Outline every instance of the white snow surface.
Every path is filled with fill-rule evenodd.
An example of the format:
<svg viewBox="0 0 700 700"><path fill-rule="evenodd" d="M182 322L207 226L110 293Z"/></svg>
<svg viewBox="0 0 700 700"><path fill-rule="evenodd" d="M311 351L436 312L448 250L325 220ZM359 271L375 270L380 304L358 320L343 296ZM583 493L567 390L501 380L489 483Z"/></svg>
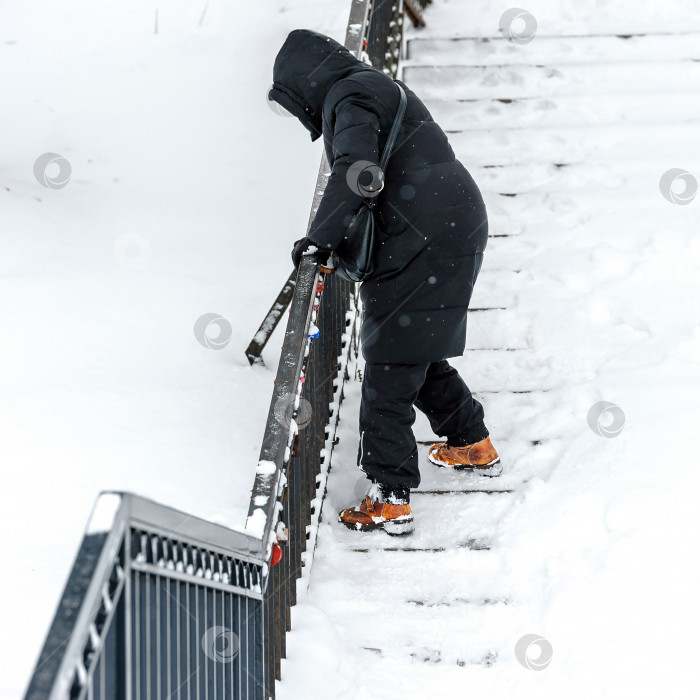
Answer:
<svg viewBox="0 0 700 700"><path fill-rule="evenodd" d="M700 6L696 0L527 2L538 23L538 37L522 48L526 69L489 73L460 85L409 72L421 55L406 63L406 78L445 128L466 130L449 139L485 194L492 233L513 235L491 239L472 305L506 310L469 315L468 354L453 362L482 401L505 472L488 486L513 493L412 497L417 533L401 544L339 528L334 513L362 497L366 485L355 468L359 384L347 386L313 568L305 574L277 690L279 700L386 698L688 698L697 696L698 478L700 350L698 206L669 204L658 192L662 172L679 166L700 177L697 64L681 61L687 40L660 36L653 56L612 56L607 48L585 53L574 40L545 45L540 36L700 32ZM26 686L96 497L103 490L129 490L231 527L244 522L285 323L280 324L264 354L266 367L249 367L243 352L289 273L291 244L305 231L322 149L296 121L275 115L265 103L275 55L289 30L304 26L344 39L350 0L243 3L137 0L5 0L0 9L3 166L0 170L0 464L3 476L0 699L19 697ZM424 30L407 29L410 37L495 36L508 2L433 0ZM513 647L524 634L540 634L554 647L552 664L538 673L516 662ZM598 401L610 401L624 410L625 427L615 439L600 438L587 425L587 412ZM59 190L40 186L33 165L45 153L58 153L71 164L71 181ZM475 479L431 468L421 447L422 490L472 487ZM546 95L549 102L491 103L494 84L519 97ZM205 313L224 317L225 323L197 341L193 326ZM381 547L445 548L441 553L382 552ZM416 437L432 439L426 420L418 416ZM443 98L486 98L457 108ZM548 76L539 68L550 56L558 75Z"/></svg>

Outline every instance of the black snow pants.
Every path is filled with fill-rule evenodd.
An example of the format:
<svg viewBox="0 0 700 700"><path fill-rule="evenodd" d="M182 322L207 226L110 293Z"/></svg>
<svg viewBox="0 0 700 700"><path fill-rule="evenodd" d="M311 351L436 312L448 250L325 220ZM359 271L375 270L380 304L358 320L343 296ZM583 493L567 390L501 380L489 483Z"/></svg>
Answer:
<svg viewBox="0 0 700 700"><path fill-rule="evenodd" d="M433 363L403 364L366 363L362 386L360 414L360 443L358 451L358 466L374 481L400 491L418 487L420 480L416 442L412 430L415 417L414 406L426 414L434 434L446 437L451 446L461 446L477 442L490 435L484 424L484 413L481 404L475 399L457 371L445 360Z"/></svg>

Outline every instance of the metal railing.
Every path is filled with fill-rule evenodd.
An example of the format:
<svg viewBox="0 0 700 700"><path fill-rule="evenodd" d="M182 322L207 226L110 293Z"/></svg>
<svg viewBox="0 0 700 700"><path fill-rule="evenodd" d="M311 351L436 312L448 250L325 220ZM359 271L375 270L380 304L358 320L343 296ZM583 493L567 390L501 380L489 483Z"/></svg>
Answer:
<svg viewBox="0 0 700 700"><path fill-rule="evenodd" d="M344 388L358 354L358 314L355 285L323 270L313 258L304 258L299 268L268 416L245 529L229 529L131 494L105 493L98 499L25 696L25 700L96 700L225 699L267 700L274 697L290 624L290 607L296 603L297 583L313 554ZM375 10L369 0L352 0L345 45L359 58L367 53L372 63L395 77L401 43L403 0L377 0ZM331 171L323 154L308 226L312 223Z"/></svg>
<svg viewBox="0 0 700 700"><path fill-rule="evenodd" d="M264 570L267 566L260 554L259 540L246 532L232 530L130 494L107 493L98 499L26 694L26 700L153 698L265 698L262 685L263 659L262 639Z"/></svg>

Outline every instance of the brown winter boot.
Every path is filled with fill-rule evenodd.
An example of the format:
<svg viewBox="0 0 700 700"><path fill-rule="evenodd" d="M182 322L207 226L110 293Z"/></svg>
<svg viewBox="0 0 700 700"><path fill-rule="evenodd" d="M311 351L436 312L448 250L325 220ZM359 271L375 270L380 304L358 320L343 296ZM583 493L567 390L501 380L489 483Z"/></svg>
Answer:
<svg viewBox="0 0 700 700"><path fill-rule="evenodd" d="M474 473L489 476L498 476L503 469L499 466L500 459L489 437L478 442L460 447L449 446L447 442L437 443L430 447L428 455L430 461L439 466L457 469L473 469Z"/></svg>
<svg viewBox="0 0 700 700"><path fill-rule="evenodd" d="M394 504L380 501L380 494L371 490L369 494L365 496L360 505L339 512L339 521L349 528L360 531L366 531L383 528L389 535L403 535L410 534L413 530L413 518L409 503Z"/></svg>

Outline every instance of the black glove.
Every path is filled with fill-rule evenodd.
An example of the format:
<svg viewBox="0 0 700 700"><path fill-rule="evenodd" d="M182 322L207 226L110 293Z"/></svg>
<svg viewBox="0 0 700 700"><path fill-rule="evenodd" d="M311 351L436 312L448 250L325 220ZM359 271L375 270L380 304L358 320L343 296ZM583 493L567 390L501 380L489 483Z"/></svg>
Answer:
<svg viewBox="0 0 700 700"><path fill-rule="evenodd" d="M312 241L307 237L300 239L295 242L291 256L295 269L300 265L302 255L307 254L307 250L311 247L315 247L321 255L326 254L329 252L321 250L317 244Z"/></svg>

